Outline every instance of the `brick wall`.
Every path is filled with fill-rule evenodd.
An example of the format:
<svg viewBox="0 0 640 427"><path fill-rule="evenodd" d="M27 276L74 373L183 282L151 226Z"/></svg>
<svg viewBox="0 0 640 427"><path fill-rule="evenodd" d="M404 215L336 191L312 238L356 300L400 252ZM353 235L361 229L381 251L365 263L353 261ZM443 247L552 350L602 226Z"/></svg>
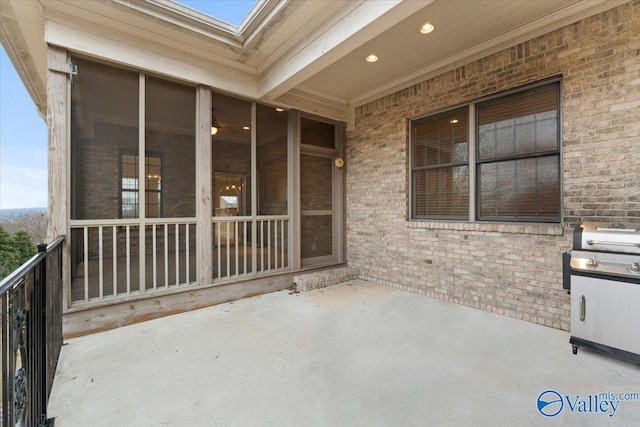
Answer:
<svg viewBox="0 0 640 427"><path fill-rule="evenodd" d="M162 159L162 217L168 218L183 217L195 217L195 139L193 135L183 135L175 133L148 130L146 138L146 149L148 154L159 154Z"/></svg>
<svg viewBox="0 0 640 427"><path fill-rule="evenodd" d="M286 215L288 211L287 204L287 137L283 136L267 143L257 146L257 169L260 179L260 183L258 196L259 200L259 211L260 215Z"/></svg>
<svg viewBox="0 0 640 427"><path fill-rule="evenodd" d="M565 330L569 329L569 297L561 286L561 253L571 247L572 228L582 221L596 221L640 223L640 1L634 1L465 65L357 108L355 112L355 127L347 135L347 227L348 261L365 278L445 300ZM546 78L562 76L562 119L563 223L558 225L531 225L408 220L408 118L425 115Z"/></svg>
<svg viewBox="0 0 640 427"><path fill-rule="evenodd" d="M115 219L120 217L120 163L122 153L137 155L138 145L138 128L102 123L96 123L96 129L94 138L77 138L72 144L73 150L78 153L74 163L77 169L72 178L78 191L73 196L74 212L72 219ZM195 217L195 144L193 136L156 131L147 131L147 151L162 158L162 217Z"/></svg>

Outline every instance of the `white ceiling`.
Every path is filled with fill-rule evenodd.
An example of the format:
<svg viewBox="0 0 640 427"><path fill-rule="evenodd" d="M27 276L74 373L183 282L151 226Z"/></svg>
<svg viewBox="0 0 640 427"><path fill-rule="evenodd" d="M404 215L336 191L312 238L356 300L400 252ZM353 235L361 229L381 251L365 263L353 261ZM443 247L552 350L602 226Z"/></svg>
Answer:
<svg viewBox="0 0 640 427"><path fill-rule="evenodd" d="M341 120L347 120L350 109L472 60L616 6L627 0L390 0L260 0L246 19L236 27L168 0L114 0L110 1L38 0L38 4L16 0L3 0L0 10L1 41L38 106L46 104L46 41L64 46L74 52L94 56L176 78L210 86L217 90L290 108L295 108ZM427 20L437 26L432 34L422 35L417 29ZM376 64L367 63L363 58L373 52L381 58Z"/></svg>
<svg viewBox="0 0 640 427"><path fill-rule="evenodd" d="M579 2L579 0L478 1L460 0L447 0L434 2L390 29L365 43L304 82L303 87L345 99L351 102L367 94L375 95L376 90L404 77L444 62L457 54L481 45ZM431 22L436 28L431 34L421 34L418 29L426 22ZM380 58L378 62L372 64L365 62L365 57L373 52Z"/></svg>

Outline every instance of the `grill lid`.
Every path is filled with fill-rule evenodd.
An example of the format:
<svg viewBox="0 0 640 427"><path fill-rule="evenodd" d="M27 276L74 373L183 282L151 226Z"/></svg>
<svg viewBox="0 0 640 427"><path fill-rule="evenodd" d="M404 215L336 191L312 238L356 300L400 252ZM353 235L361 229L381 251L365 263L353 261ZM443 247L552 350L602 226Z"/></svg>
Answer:
<svg viewBox="0 0 640 427"><path fill-rule="evenodd" d="M640 254L640 224L636 225L632 224L584 222L574 230L574 245L573 249L578 250L608 252L632 254Z"/></svg>

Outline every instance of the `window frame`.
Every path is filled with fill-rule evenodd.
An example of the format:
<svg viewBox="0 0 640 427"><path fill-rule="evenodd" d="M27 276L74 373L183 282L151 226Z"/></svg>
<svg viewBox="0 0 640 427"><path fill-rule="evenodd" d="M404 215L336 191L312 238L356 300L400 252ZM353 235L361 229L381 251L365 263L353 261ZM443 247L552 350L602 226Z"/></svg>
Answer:
<svg viewBox="0 0 640 427"><path fill-rule="evenodd" d="M413 118L408 120L408 150L409 154L407 183L408 187L407 213L409 221L471 222L482 223L496 223L529 225L538 224L561 224L563 220L562 202L563 198L562 165L562 78L557 76L526 85L514 88L438 111L430 114ZM415 147L415 125L430 119L465 108L468 128L468 159L467 163L469 170L469 195L468 218L463 218L456 216L417 216L415 202L416 195L414 175L417 170L422 169L414 167ZM557 147L552 150L537 151L487 159L480 159L479 147L478 106L484 103L522 93L557 84L557 113L556 120L557 124L556 133ZM519 216L480 218L480 212L481 201L480 194L480 168L482 164L495 163L523 159L553 157L557 158L558 206L557 216L553 218L543 218L537 217L530 220ZM444 165L433 165L439 167Z"/></svg>
<svg viewBox="0 0 640 427"><path fill-rule="evenodd" d="M143 204L140 199L140 184L138 181L138 188L134 190L123 188L122 181L124 177L123 174L123 161L125 156L129 156L135 158L136 170L138 167L139 157L137 152L126 150L120 151L119 172L119 219L140 219L140 208ZM163 197L163 187L160 183L160 190L155 190L149 189L145 182L145 193L144 200L145 218L163 218L163 205L162 201ZM123 214L123 192L138 193L137 204L137 216L130 217ZM147 194L159 194L159 203L158 216L152 217L148 216ZM151 158L159 159L160 165L160 179L163 175L163 158L162 153L156 152L147 152L145 156L145 167L144 180L148 179L147 169L149 165L148 160ZM138 170L138 175L135 179L139 181L140 177L140 171Z"/></svg>
<svg viewBox="0 0 640 427"><path fill-rule="evenodd" d="M411 123L411 148L410 175L409 179L412 190L414 190L416 183L416 173L422 171L443 170L448 169L455 170L456 167L466 166L468 176L470 176L473 170L470 166L470 143L469 139L470 131L470 124L468 114L468 106L458 106L438 113L416 119ZM434 163L430 165L419 166L415 166L416 155L415 157L416 125L439 120L456 112L460 112L466 115L467 131L466 143L467 145L465 161L453 161L446 163ZM417 192L412 191L410 204L411 210L411 218L421 220L437 219L440 220L465 220L463 216L426 215L417 215L416 210L416 200ZM472 201L470 192L467 192L468 196L467 201L467 211Z"/></svg>

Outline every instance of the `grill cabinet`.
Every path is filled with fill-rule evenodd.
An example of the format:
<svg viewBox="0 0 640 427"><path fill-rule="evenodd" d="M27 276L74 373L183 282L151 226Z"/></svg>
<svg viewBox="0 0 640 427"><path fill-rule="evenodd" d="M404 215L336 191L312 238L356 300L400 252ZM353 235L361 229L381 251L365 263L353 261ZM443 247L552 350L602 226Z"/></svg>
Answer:
<svg viewBox="0 0 640 427"><path fill-rule="evenodd" d="M571 333L570 342L575 355L580 347L586 347L598 350L613 356L640 363L640 225L627 224L583 223L574 230L573 249L563 254L563 287L569 290L571 295Z"/></svg>

